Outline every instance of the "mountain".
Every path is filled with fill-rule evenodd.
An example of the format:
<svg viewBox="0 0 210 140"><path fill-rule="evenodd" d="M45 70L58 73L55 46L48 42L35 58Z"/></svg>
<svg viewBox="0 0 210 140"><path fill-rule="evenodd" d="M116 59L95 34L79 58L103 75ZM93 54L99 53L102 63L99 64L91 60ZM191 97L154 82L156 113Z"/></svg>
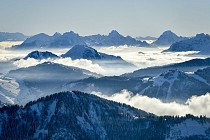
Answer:
<svg viewBox="0 0 210 140"><path fill-rule="evenodd" d="M84 45L85 43L82 38L77 34L71 31L72 32L67 32L62 35L58 33L56 33L52 36L46 35L48 34L41 33L33 36L25 40L22 44L14 46L10 49L32 49L49 48L53 48L58 47L63 48L72 46L80 44L82 44Z"/></svg>
<svg viewBox="0 0 210 140"><path fill-rule="evenodd" d="M4 32L0 32L0 42L3 41L23 41L27 39L29 37L24 35L25 34L19 33L12 33Z"/></svg>
<svg viewBox="0 0 210 140"><path fill-rule="evenodd" d="M17 66L13 64L13 61L9 61L5 62L4 61L0 61L0 75L6 73L10 71L10 70L17 69Z"/></svg>
<svg viewBox="0 0 210 140"><path fill-rule="evenodd" d="M124 68L124 67L128 68L132 68L133 69L137 67L129 63L124 60L119 56L110 55L103 53L99 52L96 50L86 45L76 45L69 50L69 51L62 55L60 56L63 57L69 57L74 60L77 59L87 59L93 61L93 62L98 64L103 67L107 68L112 67L120 67Z"/></svg>
<svg viewBox="0 0 210 140"><path fill-rule="evenodd" d="M208 83L210 83L210 67L208 67L206 68L197 70L195 73L197 75L203 78L205 82L206 81Z"/></svg>
<svg viewBox="0 0 210 140"><path fill-rule="evenodd" d="M64 33L63 35L56 33L52 36L42 33L35 35L25 40L22 44L14 46L10 49L31 49L50 48L55 48L59 47L62 48L71 47L77 45L87 45L85 44L92 46L117 46L124 45L143 46L149 46L149 44L144 41L145 42L138 41L135 39L129 36L125 37L119 34L117 31L114 30L106 36L97 34L99 35L88 36L84 37L80 36L72 31Z"/></svg>
<svg viewBox="0 0 210 140"><path fill-rule="evenodd" d="M189 98L195 95L199 96L205 94L210 91L210 79L208 75L210 75L210 68L206 68L198 71L194 73L185 73L181 71L175 70L170 70L163 73L159 75L152 77L130 77L132 78L117 76L106 77L92 78L92 77L76 81L71 82L63 85L62 90L64 91L75 90L79 90L85 92L100 92L106 95L112 95L120 92L125 89L134 93L135 94L139 94L159 99L165 102L171 102L176 101L181 103L185 103Z"/></svg>
<svg viewBox="0 0 210 140"><path fill-rule="evenodd" d="M129 36L127 36L125 37L120 34L115 30L113 30L107 35L99 35L101 34L89 36L84 37L84 41L85 41L87 45L92 46L118 46L122 45L135 46L149 46L149 44L144 41L142 42L135 39Z"/></svg>
<svg viewBox="0 0 210 140"><path fill-rule="evenodd" d="M61 90L62 85L63 85L70 82L79 80L90 77L99 77L100 75L91 72L86 70L74 67L70 67L59 64L47 62L34 66L26 68L22 68L10 71L9 73L2 78L4 80L0 80L0 85L2 88L2 96L4 96L4 101L6 101L6 103L17 104L24 104L32 100L37 99L40 97L42 97L55 92L60 92Z"/></svg>
<svg viewBox="0 0 210 140"><path fill-rule="evenodd" d="M142 95L145 95L150 97L154 97L160 99L165 102L170 102L174 101L182 103L184 103L191 97L197 95L195 96L200 96L205 94L210 91L210 83L206 82L203 78L198 75L194 74L187 74L183 72L176 70L171 70L164 73L163 73L156 77L149 78L148 81L151 84L143 90L141 92ZM210 75L210 70L207 74L205 75ZM147 82L146 79L145 82Z"/></svg>
<svg viewBox="0 0 210 140"><path fill-rule="evenodd" d="M140 41L149 40L157 40L157 38L156 37L148 36L144 37L140 36L135 38L138 40L142 40Z"/></svg>
<svg viewBox="0 0 210 140"><path fill-rule="evenodd" d="M153 139L159 140L168 139L210 139L210 119L203 117L200 118L189 115L180 118L178 117L158 117L153 115L126 105L102 99L96 96L74 91L72 92L64 92L55 94L29 103L23 107L19 106L4 107L0 109L0 123L1 121L0 130L1 130L0 139L78 139L97 139L95 140L118 139L124 140L131 139L142 139L146 140Z"/></svg>
<svg viewBox="0 0 210 140"><path fill-rule="evenodd" d="M25 57L24 58L25 60L29 58L37 59L38 60L47 59L52 58L50 59L60 58L58 56L52 53L47 51L43 52L38 51L34 51L30 53Z"/></svg>
<svg viewBox="0 0 210 140"><path fill-rule="evenodd" d="M67 47L77 45L85 45L86 43L84 42L82 37L72 31L71 32L67 32L60 36L56 37L55 38L50 44L49 46L52 47Z"/></svg>
<svg viewBox="0 0 210 140"><path fill-rule="evenodd" d="M92 92L100 92L106 95L110 95L109 96L119 92L125 89L126 89L134 93L135 94L143 90L151 84L151 82L145 82L144 78L137 78L139 77L130 78L118 76L104 76L106 77L101 77L95 78L97 77L92 77L71 82L66 84L62 86L62 91L79 90L79 91L91 93Z"/></svg>
<svg viewBox="0 0 210 140"><path fill-rule="evenodd" d="M201 52L198 54L210 54L210 36L207 34L201 33L203 34L197 34L195 37L188 39L178 42L175 43L171 45L169 49L165 51L175 52L192 51L197 51Z"/></svg>
<svg viewBox="0 0 210 140"><path fill-rule="evenodd" d="M169 46L176 42L180 42L179 41L187 39L186 37L177 36L176 34L169 30L164 32L163 32L161 36L160 34L160 37L152 44L159 46Z"/></svg>
<svg viewBox="0 0 210 140"><path fill-rule="evenodd" d="M176 70L176 69L181 71L188 72L192 72L197 71L197 70L202 68L209 67L210 65L210 58L205 58L207 59L194 59L180 63L171 64L162 66L149 67L144 69L140 69L135 71L131 73L127 73L122 75L122 76L129 77L134 77L151 76L155 76L169 70Z"/></svg>
<svg viewBox="0 0 210 140"><path fill-rule="evenodd" d="M62 57L72 57L70 58L74 60L76 59L80 59L97 60L120 60L122 61L123 59L121 57L117 56L110 55L98 52L98 51L86 45L75 45L75 46L71 48L68 52L62 55Z"/></svg>

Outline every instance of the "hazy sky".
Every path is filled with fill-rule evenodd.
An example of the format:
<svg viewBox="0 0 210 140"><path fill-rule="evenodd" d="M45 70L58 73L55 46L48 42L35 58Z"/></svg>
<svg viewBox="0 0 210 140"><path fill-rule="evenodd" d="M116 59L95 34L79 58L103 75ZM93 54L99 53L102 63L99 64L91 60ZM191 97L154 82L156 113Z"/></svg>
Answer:
<svg viewBox="0 0 210 140"><path fill-rule="evenodd" d="M15 32L21 32L30 35L36 34L42 32L52 34L57 31L61 33L72 30L82 35L87 35L99 33L107 35L110 30L115 29L124 35L139 36L144 36L149 35L154 36L158 36L165 30L169 29L180 35L185 35L190 36L202 32L210 34L210 0L0 0L0 31Z"/></svg>

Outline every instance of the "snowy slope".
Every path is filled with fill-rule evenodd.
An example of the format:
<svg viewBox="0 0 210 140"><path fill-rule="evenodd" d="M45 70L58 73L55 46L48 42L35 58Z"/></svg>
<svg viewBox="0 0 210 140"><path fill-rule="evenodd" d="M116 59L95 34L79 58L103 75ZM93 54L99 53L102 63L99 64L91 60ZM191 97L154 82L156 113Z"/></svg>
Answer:
<svg viewBox="0 0 210 140"><path fill-rule="evenodd" d="M61 35L60 33L56 33L52 36L46 35L48 34L41 33L33 36L25 40L22 44L14 46L10 49L15 49L19 50L26 49L33 49L48 48L67 47L76 45L80 44L84 45L85 43L82 38L77 34L71 31L72 32L67 32Z"/></svg>
<svg viewBox="0 0 210 140"><path fill-rule="evenodd" d="M74 91L72 92L64 92L55 94L29 103L24 107L15 106L0 108L0 139L16 139L17 137L20 139L93 139L101 140L112 139L119 139L123 140L132 139L142 139L146 140L155 139L161 140L168 139L199 139L210 139L210 119L204 118L199 118L188 115L185 117L180 118L176 117L158 117L153 115L126 105L103 99L96 96Z"/></svg>
<svg viewBox="0 0 210 140"><path fill-rule="evenodd" d="M0 80L0 98L1 102L11 104L25 104L28 102L39 98L50 94L51 93L57 92L61 91L61 87L65 84L70 82L79 80L93 76L99 77L97 76L100 76L96 74L85 70L74 67L69 67L62 65L54 63L50 63L46 62L47 63L40 64L36 66L25 68L23 68L11 71L5 76L3 76ZM7 78L10 77L12 78Z"/></svg>

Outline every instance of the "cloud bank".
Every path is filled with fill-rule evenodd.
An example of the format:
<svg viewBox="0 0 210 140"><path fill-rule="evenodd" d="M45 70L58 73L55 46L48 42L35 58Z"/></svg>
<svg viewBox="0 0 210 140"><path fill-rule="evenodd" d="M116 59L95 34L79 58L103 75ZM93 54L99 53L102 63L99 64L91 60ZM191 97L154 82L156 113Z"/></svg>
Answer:
<svg viewBox="0 0 210 140"><path fill-rule="evenodd" d="M174 116L175 115L183 116L187 114L192 114L196 116L204 115L208 117L210 117L210 93L200 96L194 96L187 100L188 101L184 104L180 104L175 102L165 103L158 99L140 95L139 94L133 95L133 93L126 90L123 90L119 93L117 93L111 96L107 96L101 93L96 92L92 92L92 94L94 94L100 97L110 100L118 102L127 104L139 109L152 113L159 116L170 115Z"/></svg>
<svg viewBox="0 0 210 140"><path fill-rule="evenodd" d="M189 56L190 54L194 54L195 52L191 51L193 52L166 52L162 53L162 51L169 48L170 47L145 47L127 46L123 46L116 47L116 46L107 47L103 47L98 50L98 51L109 54L120 56L125 60L136 65L139 68L144 68L154 66L158 66L165 65L173 63L177 63L187 61L196 58L206 58L203 56Z"/></svg>
<svg viewBox="0 0 210 140"><path fill-rule="evenodd" d="M33 66L46 62L51 62L61 64L63 65L76 67L88 70L92 72L99 73L97 74L101 74L105 73L105 70L97 64L92 63L92 61L84 59L81 59L73 60L70 58L64 58L52 59L48 59L38 60L31 58L30 58L26 60L22 59L15 61L13 64L20 68Z"/></svg>

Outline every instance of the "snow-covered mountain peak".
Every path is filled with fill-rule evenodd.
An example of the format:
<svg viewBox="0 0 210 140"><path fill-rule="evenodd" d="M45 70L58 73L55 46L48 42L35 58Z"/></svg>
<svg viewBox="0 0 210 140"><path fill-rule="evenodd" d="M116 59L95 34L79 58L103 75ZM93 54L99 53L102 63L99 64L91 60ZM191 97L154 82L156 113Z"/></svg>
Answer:
<svg viewBox="0 0 210 140"><path fill-rule="evenodd" d="M88 45L75 45L75 46L71 48L68 52L61 56L64 57L70 57L74 60L75 59L83 59L81 58L86 59L101 59L100 55L96 50L92 48L87 46Z"/></svg>
<svg viewBox="0 0 210 140"><path fill-rule="evenodd" d="M26 59L31 58L39 60L53 58L53 59L58 58L58 56L52 53L47 51L43 52L38 51L34 51L30 53L23 59Z"/></svg>

